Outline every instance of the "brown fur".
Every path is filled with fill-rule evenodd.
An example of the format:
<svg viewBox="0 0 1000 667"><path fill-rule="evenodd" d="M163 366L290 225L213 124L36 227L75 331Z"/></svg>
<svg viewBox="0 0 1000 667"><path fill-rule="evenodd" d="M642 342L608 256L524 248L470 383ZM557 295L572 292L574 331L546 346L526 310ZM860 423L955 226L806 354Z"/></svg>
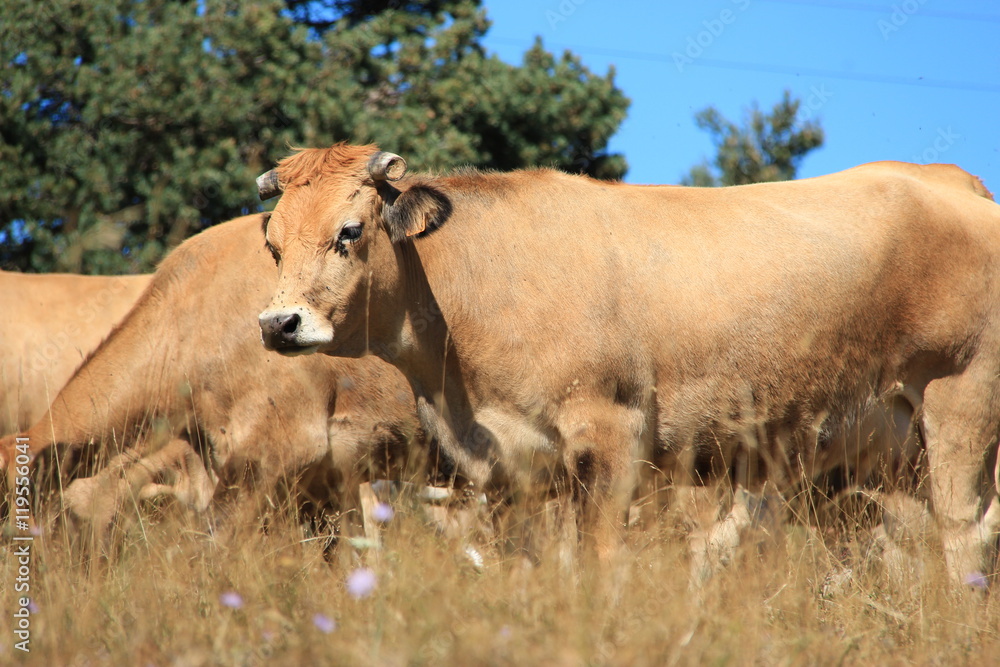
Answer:
<svg viewBox="0 0 1000 667"><path fill-rule="evenodd" d="M298 149L294 156L282 160L277 167L280 182L285 189L307 186L316 179L333 174L351 173L365 179L365 170L369 157L376 149L373 145L355 146L341 143L327 149Z"/></svg>
<svg viewBox="0 0 1000 667"><path fill-rule="evenodd" d="M88 276L68 274L25 274L0 271L0 380L0 433L10 433L28 427L42 416L57 393L81 363L131 308L150 281L151 276Z"/></svg>
<svg viewBox="0 0 1000 667"><path fill-rule="evenodd" d="M34 458L58 445L62 459L92 467L93 450L83 448L93 441L105 459L114 458L112 468L129 469L141 494L157 491L158 477L192 467L191 450L204 452L207 471L194 471L199 479L220 479L217 497L222 498L228 487L251 482L271 495L282 485L299 488L315 500L334 505L356 493L358 482L404 452L417 430L412 394L399 372L378 360L349 361L323 357L285 359L266 354L262 348L255 316L275 288L278 271L264 247L260 216L249 216L218 225L185 242L165 259L140 303L63 388L50 409L27 433ZM118 506L101 495L118 482L77 484L67 498L81 514L97 514L98 523L107 523ZM177 488L203 507L206 494ZM171 440L159 455L150 438ZM7 438L0 448L9 462L13 438ZM181 475L183 484L191 485L190 475Z"/></svg>
<svg viewBox="0 0 1000 667"><path fill-rule="evenodd" d="M902 396L914 398L905 414L919 414L928 452L932 504L946 533L946 554L955 577L991 566L988 546L1000 529L995 452L1000 431L1000 275L1000 211L976 179L953 166L876 163L820 178L728 188L639 187L605 183L546 170L403 179L389 199L357 173L358 155L346 172L312 154L288 158L281 168L302 171L302 186L285 191L267 227L268 240L281 257L281 278L271 305L260 317L267 345L353 357L371 351L402 369L413 386L423 424L474 482L515 492L541 478L574 492L583 532L608 551L634 481L637 461L652 461L676 484L699 485L721 480L750 489L784 491L836 468L869 471L869 434L848 438L866 418ZM427 188L450 203L450 216L432 233L403 241L428 205ZM339 254L326 251L350 221L364 222L364 234ZM292 312L300 319L294 331L282 327Z"/></svg>

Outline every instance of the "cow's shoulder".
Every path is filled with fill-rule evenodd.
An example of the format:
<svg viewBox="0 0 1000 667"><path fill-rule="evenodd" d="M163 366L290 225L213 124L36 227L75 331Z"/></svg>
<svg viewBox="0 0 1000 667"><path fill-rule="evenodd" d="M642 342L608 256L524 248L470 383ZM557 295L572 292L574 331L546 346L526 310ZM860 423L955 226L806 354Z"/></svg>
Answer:
<svg viewBox="0 0 1000 667"><path fill-rule="evenodd" d="M990 200L994 200L993 194L986 188L982 180L954 164L935 163L929 164L919 164L895 161L879 161L861 165L842 173L854 175L859 178L878 179L914 180L925 184L941 186L967 191Z"/></svg>

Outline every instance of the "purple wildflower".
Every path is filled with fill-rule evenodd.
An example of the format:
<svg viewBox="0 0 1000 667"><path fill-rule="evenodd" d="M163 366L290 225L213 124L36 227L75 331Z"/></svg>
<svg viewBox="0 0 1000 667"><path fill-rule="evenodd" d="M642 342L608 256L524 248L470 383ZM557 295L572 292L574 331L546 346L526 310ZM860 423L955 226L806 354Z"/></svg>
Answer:
<svg viewBox="0 0 1000 667"><path fill-rule="evenodd" d="M346 586L348 592L354 599L361 599L369 596L375 590L377 583L377 578L375 574L371 569L365 568L360 568L351 572L347 577Z"/></svg>
<svg viewBox="0 0 1000 667"><path fill-rule="evenodd" d="M372 518L379 523L388 523L394 517L394 510L389 504L380 502L372 509Z"/></svg>
<svg viewBox="0 0 1000 667"><path fill-rule="evenodd" d="M964 583L971 586L985 591L989 585L988 577L983 572L975 571L967 574L964 579Z"/></svg>
<svg viewBox="0 0 1000 667"><path fill-rule="evenodd" d="M318 613L313 616L313 623L319 630L325 634L328 634L336 630L337 626L335 621L322 613Z"/></svg>
<svg viewBox="0 0 1000 667"><path fill-rule="evenodd" d="M241 595L234 591L228 591L221 594L219 598L221 604L226 607L233 609L238 609L242 608L244 601Z"/></svg>

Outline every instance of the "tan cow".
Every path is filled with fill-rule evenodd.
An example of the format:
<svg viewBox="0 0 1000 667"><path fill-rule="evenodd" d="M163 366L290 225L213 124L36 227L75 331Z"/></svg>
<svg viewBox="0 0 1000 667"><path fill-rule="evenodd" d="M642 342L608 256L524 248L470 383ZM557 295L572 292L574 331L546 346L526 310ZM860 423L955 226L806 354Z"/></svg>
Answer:
<svg viewBox="0 0 1000 667"><path fill-rule="evenodd" d="M418 429L412 394L400 372L377 359L353 361L320 356L285 360L262 349L256 315L266 304L277 283L277 267L264 246L261 214L223 223L189 239L164 260L137 306L60 391L49 411L25 434L32 457L57 452L66 473L79 466L92 473L95 442L109 465L104 474L72 484L66 498L74 512L105 526L132 490L143 497L169 492L202 510L213 494L222 499L226 489L248 481L271 493L285 481L322 502L344 491L350 501L364 475L389 465L390 459L404 453ZM11 462L15 450L13 436L0 443L0 452ZM203 453L208 465L203 467L194 453Z"/></svg>
<svg viewBox="0 0 1000 667"><path fill-rule="evenodd" d="M11 433L28 427L40 418L58 392L80 364L132 307L150 281L151 276L88 276L68 274L28 274L0 271L0 408L0 433Z"/></svg>
<svg viewBox="0 0 1000 667"><path fill-rule="evenodd" d="M339 146L299 151L257 181L263 196L284 192L267 226L267 242L280 261L280 281L270 306L259 316L266 346L287 355L315 351L349 357L373 352L402 369L414 389L422 422L473 481L486 486L516 487L544 462L547 476L569 481L579 507L580 528L607 553L619 532L638 460L660 459L675 482L695 485L722 478L753 491L766 482L780 491L836 467L852 468L864 452L844 450L842 436L873 408L902 395L917 397L934 511L943 531L947 560L954 577L993 568L990 549L1000 530L997 458L1000 410L1000 210L978 180L954 166L875 163L820 178L718 189L624 185L544 170L403 177L403 158L367 147Z"/></svg>

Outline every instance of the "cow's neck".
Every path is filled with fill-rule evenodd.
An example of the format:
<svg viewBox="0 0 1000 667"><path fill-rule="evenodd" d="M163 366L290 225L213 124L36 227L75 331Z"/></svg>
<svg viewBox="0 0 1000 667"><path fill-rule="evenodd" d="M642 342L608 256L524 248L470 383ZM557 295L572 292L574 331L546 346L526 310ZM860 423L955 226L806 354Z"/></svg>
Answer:
<svg viewBox="0 0 1000 667"><path fill-rule="evenodd" d="M439 303L424 271L424 265L413 243L403 243L396 248L397 265L401 275L398 311L404 314L391 334L384 337L377 349L380 357L399 368L408 379L415 394L421 421L431 437L436 438L445 450L460 458L470 451L467 444L463 445L475 423L472 402L466 388L461 360L457 356L448 321L448 308ZM475 461L465 460L460 462L463 469L475 472ZM482 459L487 458L487 452L482 452Z"/></svg>
<svg viewBox="0 0 1000 667"><path fill-rule="evenodd" d="M421 385L421 390L429 396L440 394L448 388L449 380L447 371L456 372L456 368L446 368L446 361L450 367L454 365L453 355L447 353L450 335L448 324L424 272L422 261L412 243L403 243L395 250L401 278L400 284L404 286L399 292L400 303L397 312L402 312L402 317L385 341L382 358L400 368L406 376L415 380Z"/></svg>

